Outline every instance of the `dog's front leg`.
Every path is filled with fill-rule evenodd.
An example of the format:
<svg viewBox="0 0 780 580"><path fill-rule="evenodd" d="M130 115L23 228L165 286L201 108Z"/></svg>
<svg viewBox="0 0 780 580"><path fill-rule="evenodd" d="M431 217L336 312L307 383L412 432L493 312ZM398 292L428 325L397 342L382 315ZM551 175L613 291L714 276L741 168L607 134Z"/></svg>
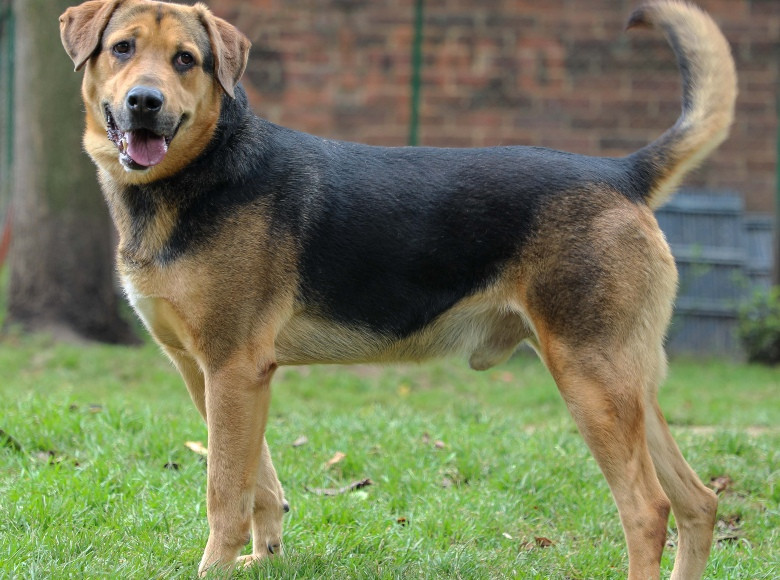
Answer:
<svg viewBox="0 0 780 580"><path fill-rule="evenodd" d="M253 554L246 560L254 560L262 558L270 554L281 554L282 548L282 526L283 514L290 509L284 497L284 492L272 462L267 442L263 438L260 462L256 485L252 520Z"/></svg>
<svg viewBox="0 0 780 580"><path fill-rule="evenodd" d="M206 373L206 403L208 431L207 508L210 534L199 568L200 576L213 568L226 570L235 565L240 551L249 539L251 523L255 505L255 497L270 399L270 381L276 366L271 357L257 357L257 351L238 353L215 371Z"/></svg>

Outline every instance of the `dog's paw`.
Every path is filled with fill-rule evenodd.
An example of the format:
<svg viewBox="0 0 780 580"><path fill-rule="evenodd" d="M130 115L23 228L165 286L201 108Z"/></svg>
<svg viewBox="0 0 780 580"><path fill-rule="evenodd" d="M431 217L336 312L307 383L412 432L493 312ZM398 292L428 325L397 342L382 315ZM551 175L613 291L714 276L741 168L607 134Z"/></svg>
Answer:
<svg viewBox="0 0 780 580"><path fill-rule="evenodd" d="M275 555L277 556L282 555L282 546L280 542L269 542L266 547L267 550L270 555Z"/></svg>
<svg viewBox="0 0 780 580"><path fill-rule="evenodd" d="M258 559L281 556L283 552L283 548L280 535L271 534L273 535L263 535L258 540L253 542L253 558Z"/></svg>
<svg viewBox="0 0 780 580"><path fill-rule="evenodd" d="M250 567L270 557L277 557L282 555L282 547L280 543L274 544L268 543L265 553L255 553L248 555L244 555L239 557L236 562L238 568Z"/></svg>
<svg viewBox="0 0 780 580"><path fill-rule="evenodd" d="M250 567L256 563L262 560L264 558L261 556L257 556L253 554L246 555L240 556L237 560L237 568Z"/></svg>
<svg viewBox="0 0 780 580"><path fill-rule="evenodd" d="M253 557L258 559L266 557L273 557L282 555L283 511L289 510L287 502L284 502L282 509L274 513L262 512L256 513L253 523Z"/></svg>

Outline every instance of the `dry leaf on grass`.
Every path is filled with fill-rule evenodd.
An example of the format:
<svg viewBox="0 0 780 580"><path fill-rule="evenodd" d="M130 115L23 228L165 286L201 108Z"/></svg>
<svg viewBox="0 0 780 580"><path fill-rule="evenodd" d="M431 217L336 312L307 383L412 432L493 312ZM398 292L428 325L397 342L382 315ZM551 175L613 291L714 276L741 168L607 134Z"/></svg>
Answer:
<svg viewBox="0 0 780 580"><path fill-rule="evenodd" d="M338 451L326 462L325 467L327 469L340 462L346 457L345 453Z"/></svg>
<svg viewBox="0 0 780 580"><path fill-rule="evenodd" d="M66 455L53 450L42 450L35 453L35 456L38 461L51 465L68 464L75 466L80 466L79 462L75 459Z"/></svg>
<svg viewBox="0 0 780 580"><path fill-rule="evenodd" d="M350 483L349 485L339 488L310 488L306 487L304 488L307 492L319 495L331 497L358 490L371 485L374 483L368 478L367 478Z"/></svg>
<svg viewBox="0 0 780 580"><path fill-rule="evenodd" d="M195 441L188 441L184 443L186 447L195 453L204 457L208 455L207 449L202 443Z"/></svg>
<svg viewBox="0 0 780 580"><path fill-rule="evenodd" d="M555 545L555 542L545 537L535 537L535 542L537 546L543 548L550 547Z"/></svg>
<svg viewBox="0 0 780 580"><path fill-rule="evenodd" d="M718 519L715 532L715 542L734 541L742 538L741 523L741 516L734 514Z"/></svg>
<svg viewBox="0 0 780 580"><path fill-rule="evenodd" d="M308 439L305 435L301 435L292 443L292 447L296 448L304 445L308 443Z"/></svg>
<svg viewBox="0 0 780 580"><path fill-rule="evenodd" d="M430 445L432 440L430 435L428 432L424 432L422 436L421 441L425 446ZM433 447L436 449L444 449L447 445L441 440L435 440L433 443Z"/></svg>
<svg viewBox="0 0 780 580"><path fill-rule="evenodd" d="M545 537L535 537L533 542L529 541L524 542L520 547L525 550L532 550L538 548L546 548L554 546L555 542Z"/></svg>
<svg viewBox="0 0 780 580"><path fill-rule="evenodd" d="M497 372L491 374L491 378L505 383L511 383L515 382L515 378L513 374L507 371Z"/></svg>
<svg viewBox="0 0 780 580"><path fill-rule="evenodd" d="M733 483L733 480L727 475L722 475L720 476L712 477L710 480L710 487L714 490L716 494L720 494L729 489Z"/></svg>
<svg viewBox="0 0 780 580"><path fill-rule="evenodd" d="M55 463L57 455L55 451L51 450L46 451L45 450L39 451L35 453L36 459L42 462Z"/></svg>

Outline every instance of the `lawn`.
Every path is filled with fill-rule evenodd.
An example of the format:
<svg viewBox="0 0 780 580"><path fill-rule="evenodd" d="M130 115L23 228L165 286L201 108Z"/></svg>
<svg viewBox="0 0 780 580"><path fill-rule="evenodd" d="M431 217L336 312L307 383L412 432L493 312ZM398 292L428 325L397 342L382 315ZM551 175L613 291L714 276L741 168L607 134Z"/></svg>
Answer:
<svg viewBox="0 0 780 580"><path fill-rule="evenodd" d="M548 374L534 357L522 354L497 369L475 374L462 360L398 367L313 367L284 369L277 375L268 438L292 511L286 516L285 557L237 575L244 578L624 578L627 562L617 514L605 483L571 421ZM152 344L137 348L53 345L43 338L11 337L0 342L0 533L0 578L193 578L206 538L204 460L184 445L188 441L206 442L206 430L177 375ZM674 361L661 398L681 448L704 481L722 488L717 538L707 573L707 578L777 579L780 555L780 371L723 362ZM321 495L322 489L337 489L368 477L370 486L333 496ZM663 566L668 576L676 549L672 520ZM331 466L327 465L338 451L346 456Z"/></svg>

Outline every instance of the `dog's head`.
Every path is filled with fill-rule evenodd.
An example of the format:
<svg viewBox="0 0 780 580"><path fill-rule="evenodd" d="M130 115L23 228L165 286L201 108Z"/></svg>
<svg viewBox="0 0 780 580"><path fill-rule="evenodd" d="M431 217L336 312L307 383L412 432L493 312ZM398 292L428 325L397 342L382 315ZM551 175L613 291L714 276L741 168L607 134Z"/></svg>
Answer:
<svg viewBox="0 0 780 580"><path fill-rule="evenodd" d="M223 93L233 97L235 87L246 66L250 44L244 35L227 22L214 16L203 3L189 6L146 0L91 0L67 10L59 19L62 41L77 70L85 68L82 93L86 108L85 147L97 165L121 183L134 184L150 182L176 173L201 153L214 133L218 121Z"/></svg>

